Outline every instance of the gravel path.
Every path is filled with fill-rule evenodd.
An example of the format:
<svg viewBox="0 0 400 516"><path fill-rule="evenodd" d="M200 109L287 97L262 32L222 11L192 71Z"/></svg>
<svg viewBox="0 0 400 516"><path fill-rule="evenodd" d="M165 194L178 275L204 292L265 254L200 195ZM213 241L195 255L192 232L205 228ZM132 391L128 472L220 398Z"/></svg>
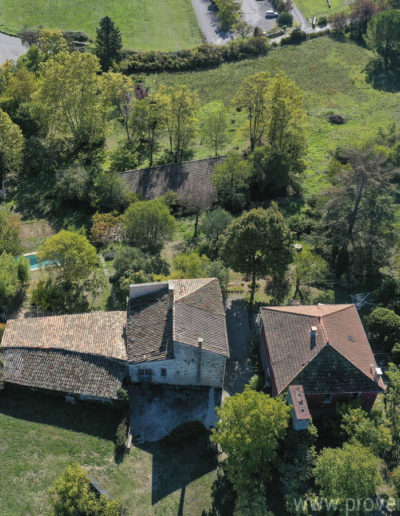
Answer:
<svg viewBox="0 0 400 516"><path fill-rule="evenodd" d="M0 32L0 64L4 63L7 59L16 59L26 52L27 48L22 45L20 38L9 36Z"/></svg>
<svg viewBox="0 0 400 516"><path fill-rule="evenodd" d="M222 32L219 27L220 25L216 15L216 10L209 0L192 0L192 4L195 11L200 28L207 42L215 44L224 44L233 38L233 34Z"/></svg>

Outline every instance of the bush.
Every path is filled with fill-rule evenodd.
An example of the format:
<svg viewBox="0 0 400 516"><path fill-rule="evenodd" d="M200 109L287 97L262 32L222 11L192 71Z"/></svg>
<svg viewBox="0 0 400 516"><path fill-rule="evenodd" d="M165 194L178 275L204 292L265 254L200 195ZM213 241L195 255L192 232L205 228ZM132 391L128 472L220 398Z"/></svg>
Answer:
<svg viewBox="0 0 400 516"><path fill-rule="evenodd" d="M288 37L282 39L281 42L281 46L293 44L291 45L296 45L301 43L307 39L307 34L300 29L300 28L296 27L289 35Z"/></svg>
<svg viewBox="0 0 400 516"><path fill-rule="evenodd" d="M126 445L127 434L128 432L127 419L123 418L119 424L116 431L115 441L116 449L121 450L125 449Z"/></svg>
<svg viewBox="0 0 400 516"><path fill-rule="evenodd" d="M117 390L117 394L118 400L126 402L130 401L129 400L129 394L127 390L121 387Z"/></svg>
<svg viewBox="0 0 400 516"><path fill-rule="evenodd" d="M282 27L285 26L292 26L293 24L293 17L291 13L284 11L280 13L277 19L277 22L278 26Z"/></svg>
<svg viewBox="0 0 400 516"><path fill-rule="evenodd" d="M201 421L190 421L181 424L172 429L170 433L163 439L166 444L171 445L179 445L187 442L192 440L196 438L202 434L207 432L207 429Z"/></svg>
<svg viewBox="0 0 400 516"><path fill-rule="evenodd" d="M400 342L400 317L391 310L390 309L378 307L373 310L367 318L367 324L370 331L379 335L380 341L388 351L391 350L395 343Z"/></svg>
<svg viewBox="0 0 400 516"><path fill-rule="evenodd" d="M332 124L340 125L345 123L346 121L343 116L342 116L338 114L331 114L327 116L327 120Z"/></svg>
<svg viewBox="0 0 400 516"><path fill-rule="evenodd" d="M317 24L320 27L325 27L327 25L328 21L326 16L322 16L318 19Z"/></svg>
<svg viewBox="0 0 400 516"><path fill-rule="evenodd" d="M259 375L253 375L250 380L248 384L249 386L252 390L261 391L263 386L263 378Z"/></svg>

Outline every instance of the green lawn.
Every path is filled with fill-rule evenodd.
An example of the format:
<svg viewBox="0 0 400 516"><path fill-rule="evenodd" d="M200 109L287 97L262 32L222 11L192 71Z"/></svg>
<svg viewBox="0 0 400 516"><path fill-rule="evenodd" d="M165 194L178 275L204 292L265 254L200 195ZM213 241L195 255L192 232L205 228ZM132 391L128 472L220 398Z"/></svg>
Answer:
<svg viewBox="0 0 400 516"><path fill-rule="evenodd" d="M348 7L351 2L350 0L331 0L331 8L329 8L327 0L296 0L296 5L302 12L307 18L325 16L329 17L333 13L341 11Z"/></svg>
<svg viewBox="0 0 400 516"><path fill-rule="evenodd" d="M101 18L107 15L111 17L123 34L123 43L127 48L142 50L175 50L193 46L201 43L201 34L193 8L190 0L17 0L0 0L0 31L16 34L25 25L31 28L35 28L41 25L60 29L79 30L87 32L91 37L95 37L95 30Z"/></svg>
<svg viewBox="0 0 400 516"><path fill-rule="evenodd" d="M73 406L65 404L62 399L44 396L36 392L11 390L7 389L0 393L0 500L0 516L50 515L49 490L55 478L59 476L68 464L76 461L99 479L114 497L126 504L128 516L167 515L176 515L181 506L183 515L200 516L203 509L207 511L211 506L211 488L216 477L216 458L207 454L203 443L197 442L186 446L170 447L157 443L133 449L119 465L115 460L113 438L121 415L109 407L80 404Z"/></svg>
<svg viewBox="0 0 400 516"><path fill-rule="evenodd" d="M371 52L351 42L341 42L326 36L303 43L298 46L287 46L271 50L267 56L252 60L247 60L231 64L225 64L216 69L184 73L150 75L146 81L150 87L156 89L162 84L170 85L187 84L192 90L197 90L203 103L216 99L224 101L230 111L234 131L244 123L244 114L236 112L232 105L232 99L245 77L260 71L268 71L272 74L283 71L294 80L304 92L304 105L308 115L309 144L306 193L318 192L326 183L324 175L330 151L338 145L354 141L359 142L373 136L380 127L386 127L394 121L398 121L400 114L400 94L378 91L366 82L364 68L372 56ZM343 125L331 125L326 118L329 113L339 113L348 121ZM247 142L244 135L239 132L233 144L245 148ZM196 157L203 157L204 147L200 153L196 150Z"/></svg>

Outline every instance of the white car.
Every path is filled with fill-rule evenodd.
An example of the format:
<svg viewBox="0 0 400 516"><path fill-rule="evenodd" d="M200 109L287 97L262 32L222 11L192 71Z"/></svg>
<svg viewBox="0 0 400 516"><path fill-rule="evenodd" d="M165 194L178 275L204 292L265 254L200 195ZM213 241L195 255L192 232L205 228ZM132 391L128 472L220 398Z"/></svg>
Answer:
<svg viewBox="0 0 400 516"><path fill-rule="evenodd" d="M266 12L266 16L264 17L269 18L276 18L278 17L278 13L272 10L267 10Z"/></svg>

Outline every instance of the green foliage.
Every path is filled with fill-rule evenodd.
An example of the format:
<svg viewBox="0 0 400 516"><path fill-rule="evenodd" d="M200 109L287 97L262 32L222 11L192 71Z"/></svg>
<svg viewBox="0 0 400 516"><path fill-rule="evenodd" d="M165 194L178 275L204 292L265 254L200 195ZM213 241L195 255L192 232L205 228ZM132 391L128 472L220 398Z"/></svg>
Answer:
<svg viewBox="0 0 400 516"><path fill-rule="evenodd" d="M173 270L172 277L177 279L184 278L197 278L206 276L205 269L210 260L204 255L201 256L195 252L191 252L193 253L187 254L183 253L175 256L173 259Z"/></svg>
<svg viewBox="0 0 400 516"><path fill-rule="evenodd" d="M0 110L0 181L3 179L6 172L17 172L21 164L23 145L24 142L22 133L18 125L14 124L8 114L1 109Z"/></svg>
<svg viewBox="0 0 400 516"><path fill-rule="evenodd" d="M205 264L204 271L206 277L216 277L219 281L221 290L223 293L227 292L230 276L229 269L225 267L223 262L220 260L216 260Z"/></svg>
<svg viewBox="0 0 400 516"><path fill-rule="evenodd" d="M396 343L395 343L391 351L392 355L392 360L396 365L400 365L400 343L398 342Z"/></svg>
<svg viewBox="0 0 400 516"><path fill-rule="evenodd" d="M221 29L224 31L229 31L238 19L241 5L237 0L213 0L218 10L217 16L221 22Z"/></svg>
<svg viewBox="0 0 400 516"><path fill-rule="evenodd" d="M287 37L281 39L281 44L282 46L287 45L298 45L305 41L306 41L307 37L306 33L302 31L300 27L295 27L290 33Z"/></svg>
<svg viewBox="0 0 400 516"><path fill-rule="evenodd" d="M105 246L119 240L121 235L121 217L115 212L101 214L99 212L92 216L91 240L94 245L101 246Z"/></svg>
<svg viewBox="0 0 400 516"><path fill-rule="evenodd" d="M92 199L92 205L98 210L107 212L115 210L120 211L127 207L130 196L125 183L116 171L102 171L95 176L93 190L91 195Z"/></svg>
<svg viewBox="0 0 400 516"><path fill-rule="evenodd" d="M235 271L251 275L252 279L250 304L253 303L256 284L256 279L268 275L278 278L283 278L288 266L291 262L293 252L291 234L283 217L280 212L276 203L272 203L270 208L266 210L259 208L247 212L233 221L224 234L221 251L221 256L225 264Z"/></svg>
<svg viewBox="0 0 400 516"><path fill-rule="evenodd" d="M389 421L393 440L393 446L391 451L389 464L393 466L398 464L400 459L400 368L391 362L389 365L389 369L386 373L389 379L389 384L385 396L385 404L386 414Z"/></svg>
<svg viewBox="0 0 400 516"><path fill-rule="evenodd" d="M124 450L126 446L127 433L128 433L127 419L123 418L119 424L116 431L115 441L116 449L119 450Z"/></svg>
<svg viewBox="0 0 400 516"><path fill-rule="evenodd" d="M129 402L129 394L127 390L121 387L117 390L117 394L118 400L125 402Z"/></svg>
<svg viewBox="0 0 400 516"><path fill-rule="evenodd" d="M153 273L156 274L167 274L168 272L166 263L162 261L159 257L146 254L139 249L127 246L117 246L115 253L115 258L113 264L114 270L113 281L119 280L124 275L140 271L141 270L149 274Z"/></svg>
<svg viewBox="0 0 400 516"><path fill-rule="evenodd" d="M231 214L222 208L218 208L207 212L202 220L200 228L206 238L207 246L210 250L211 254L216 255L218 252L220 241L222 235L233 219Z"/></svg>
<svg viewBox="0 0 400 516"><path fill-rule="evenodd" d="M298 295L303 301L303 295L300 288L301 284L309 285L313 283L317 283L325 278L329 269L327 262L320 256L314 253L309 248L303 248L301 251L296 253L294 261L294 272L296 283L296 290L294 296Z"/></svg>
<svg viewBox="0 0 400 516"><path fill-rule="evenodd" d="M0 255L4 252L14 255L18 254L22 251L22 247L20 241L19 232L20 234L20 224L17 216L11 213L5 208L0 208Z"/></svg>
<svg viewBox="0 0 400 516"><path fill-rule="evenodd" d="M238 153L230 153L222 164L217 165L211 180L217 191L219 201L225 209L233 213L240 213L247 205L249 201L249 186L248 184L251 172L249 161L243 159Z"/></svg>
<svg viewBox="0 0 400 516"><path fill-rule="evenodd" d="M201 108L199 115L199 131L202 141L207 147L214 152L215 156L218 156L220 149L224 147L228 140L227 130L228 128L228 113L226 108L222 102L216 101L212 101Z"/></svg>
<svg viewBox="0 0 400 516"><path fill-rule="evenodd" d="M253 390L257 391L261 391L264 383L263 380L262 376L258 375L253 375L250 379L248 386Z"/></svg>
<svg viewBox="0 0 400 516"><path fill-rule="evenodd" d="M17 267L17 273L18 279L21 285L25 285L28 283L30 275L30 265L29 261L26 257L22 256L17 259L16 263Z"/></svg>
<svg viewBox="0 0 400 516"><path fill-rule="evenodd" d="M365 39L369 47L375 51L382 62L386 71L397 69L400 65L400 12L397 10L386 10L374 15L368 24L367 33Z"/></svg>
<svg viewBox="0 0 400 516"><path fill-rule="evenodd" d="M267 395L253 390L247 386L244 391L226 399L220 407L216 409L219 421L212 433L211 441L220 445L223 452L227 454L227 474L235 489L240 499L248 499L248 495L253 492L255 486L272 479L272 467L277 458L279 442L286 435L289 419L289 407L281 399L274 399Z"/></svg>
<svg viewBox="0 0 400 516"><path fill-rule="evenodd" d="M164 437L163 441L168 445L177 446L196 439L201 435L207 433L207 429L201 421L194 420L196 421L189 421L181 424L173 428L168 435Z"/></svg>
<svg viewBox="0 0 400 516"><path fill-rule="evenodd" d="M320 488L319 493L320 497L337 501L338 504L344 511L346 500L350 499L363 501L367 498L374 498L377 489L383 481L379 470L380 466L380 460L373 454L371 450L358 443L345 443L342 448L324 448L321 452L317 459L314 471L316 485Z"/></svg>
<svg viewBox="0 0 400 516"><path fill-rule="evenodd" d="M91 182L90 174L89 170L80 164L72 165L65 169L58 171L55 188L58 196L62 201L69 202L77 202L86 204L90 188Z"/></svg>
<svg viewBox="0 0 400 516"><path fill-rule="evenodd" d="M373 310L367 318L367 324L370 331L379 335L380 340L387 350L390 351L396 342L400 341L400 316L396 315L392 310L382 307L378 307Z"/></svg>
<svg viewBox="0 0 400 516"><path fill-rule="evenodd" d="M23 262L17 263L13 256L3 251L0 255L0 308L9 307L24 282L20 280L20 276L25 279L21 273L21 269L23 266Z"/></svg>
<svg viewBox="0 0 400 516"><path fill-rule="evenodd" d="M170 215L168 207L161 201L155 199L150 201L139 201L131 204L124 215L123 219L126 241L131 245L139 247L142 251L156 254L160 252L165 242L172 238L176 227L176 222L174 217Z"/></svg>
<svg viewBox="0 0 400 516"><path fill-rule="evenodd" d="M382 457L392 448L392 437L386 421L382 419L381 414L375 412L370 415L360 408L350 409L343 414L342 419L341 428L351 443L359 443L366 447L371 449L374 454Z"/></svg>
<svg viewBox="0 0 400 516"><path fill-rule="evenodd" d="M282 11L279 15L277 19L277 22L278 26L284 27L293 25L293 16L291 13L284 11Z"/></svg>
<svg viewBox="0 0 400 516"><path fill-rule="evenodd" d="M103 71L108 71L114 62L119 60L122 47L122 42L121 33L112 20L107 15L100 20L100 24L96 31L95 53L99 60Z"/></svg>
<svg viewBox="0 0 400 516"><path fill-rule="evenodd" d="M95 248L89 242L86 237L81 234L65 230L61 230L60 232L48 238L39 248L37 254L38 261L49 261L53 262L52 270L64 281L73 283L82 280L87 279L91 272L93 272L98 265L98 261Z"/></svg>
<svg viewBox="0 0 400 516"><path fill-rule="evenodd" d="M75 516L79 515L92 516L119 516L121 513L121 506L117 502L108 500L103 494L99 497L91 491L89 478L84 470L76 463L67 467L61 477L55 481L51 494L53 509L56 516Z"/></svg>

